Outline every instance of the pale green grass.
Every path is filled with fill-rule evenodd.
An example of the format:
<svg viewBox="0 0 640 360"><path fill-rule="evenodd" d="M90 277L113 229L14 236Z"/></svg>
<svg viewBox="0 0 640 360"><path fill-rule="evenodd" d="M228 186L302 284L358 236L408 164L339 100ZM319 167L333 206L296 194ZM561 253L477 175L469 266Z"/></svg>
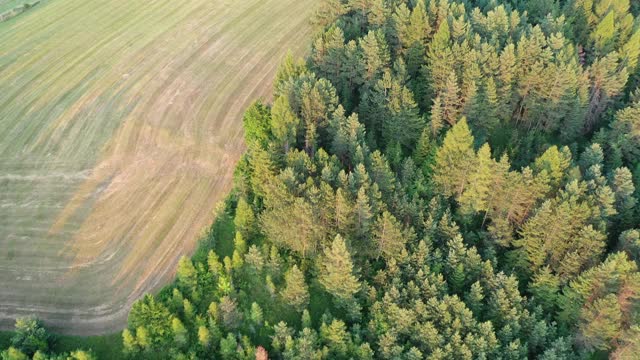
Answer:
<svg viewBox="0 0 640 360"><path fill-rule="evenodd" d="M30 3L33 1L25 0L0 0L0 14L4 12L15 8L16 7L25 3Z"/></svg>
<svg viewBox="0 0 640 360"><path fill-rule="evenodd" d="M184 3L168 0L58 0L45 2L12 20L0 24L0 290L0 327L11 328L15 316L36 312L53 330L77 334L98 334L118 330L124 325L130 304L143 293L156 290L172 277L178 257L193 250L201 229L211 221L212 208L229 190L233 167L243 149L241 138L241 113L255 98L269 96L271 82L278 63L289 48L300 54L308 48L313 0L192 0Z"/></svg>

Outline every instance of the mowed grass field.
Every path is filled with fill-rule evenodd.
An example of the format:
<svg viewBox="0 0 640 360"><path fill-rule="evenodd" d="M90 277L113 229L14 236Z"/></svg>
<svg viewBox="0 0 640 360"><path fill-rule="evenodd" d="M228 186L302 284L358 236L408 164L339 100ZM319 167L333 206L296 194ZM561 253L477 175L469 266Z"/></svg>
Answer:
<svg viewBox="0 0 640 360"><path fill-rule="evenodd" d="M193 250L201 230L212 221L212 209L230 190L233 167L243 150L241 117L245 107L259 97L269 98L274 72L289 48L301 56L309 47L314 0L190 0L183 3L169 0L50 0L0 25L0 328L10 328L16 316L35 313L58 332L87 335L118 331L124 326L130 305L143 294L158 289L172 278L179 257Z"/></svg>

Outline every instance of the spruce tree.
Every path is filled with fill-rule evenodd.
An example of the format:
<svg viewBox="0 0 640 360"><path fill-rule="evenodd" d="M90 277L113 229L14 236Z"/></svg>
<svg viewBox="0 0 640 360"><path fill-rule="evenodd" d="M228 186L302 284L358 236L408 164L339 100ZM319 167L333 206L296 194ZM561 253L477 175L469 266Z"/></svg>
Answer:
<svg viewBox="0 0 640 360"><path fill-rule="evenodd" d="M479 150L477 154L477 162L475 170L470 177L469 184L466 190L461 195L459 200L462 210L466 212L473 212L488 211L489 201L492 191L492 186L494 182L493 177L495 176L494 161L491 157L491 150L488 144L484 144Z"/></svg>
<svg viewBox="0 0 640 360"><path fill-rule="evenodd" d="M373 237L376 243L377 249L377 255L387 259L400 259L406 256L405 244L407 240L400 224L396 218L385 210L377 219L373 231Z"/></svg>
<svg viewBox="0 0 640 360"><path fill-rule="evenodd" d="M471 175L476 166L477 161L473 146L474 139L467 124L466 119L464 117L454 125L446 135L442 145L437 151L433 177L434 181L442 190L445 195L458 197L462 195L466 187L469 183Z"/></svg>
<svg viewBox="0 0 640 360"><path fill-rule="evenodd" d="M347 306L354 301L355 294L359 291L361 286L359 280L354 274L354 269L350 254L342 237L337 235L330 246L325 249L323 258L320 264L319 281L326 290L328 292L333 295L339 304Z"/></svg>
<svg viewBox="0 0 640 360"><path fill-rule="evenodd" d="M303 272L294 264L285 274L285 286L281 293L283 300L297 311L302 312L307 306L309 302L309 295L308 288L305 281Z"/></svg>
<svg viewBox="0 0 640 360"><path fill-rule="evenodd" d="M276 99L271 111L271 116L272 120L271 123L272 131L276 139L283 147L285 152L288 152L290 147L296 145L296 138L300 121L293 112L289 104L289 101L286 96L281 96Z"/></svg>

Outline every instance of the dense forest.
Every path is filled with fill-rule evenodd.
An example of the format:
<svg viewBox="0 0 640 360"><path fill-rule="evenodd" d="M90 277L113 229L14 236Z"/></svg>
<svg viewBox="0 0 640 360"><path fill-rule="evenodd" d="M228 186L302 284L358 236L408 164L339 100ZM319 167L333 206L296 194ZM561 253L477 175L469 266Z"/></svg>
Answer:
<svg viewBox="0 0 640 360"><path fill-rule="evenodd" d="M256 102L244 113L246 152L235 170L234 188L216 223L233 236L216 236L193 257L180 260L175 284L134 304L122 337L127 356L139 359L547 359L634 358L640 350L640 71L640 2L628 0L323 0L314 19L319 30L306 61L287 56L275 78L273 103ZM2 353L2 359L20 359L10 353L35 353L17 345ZM216 252L226 240L229 253Z"/></svg>

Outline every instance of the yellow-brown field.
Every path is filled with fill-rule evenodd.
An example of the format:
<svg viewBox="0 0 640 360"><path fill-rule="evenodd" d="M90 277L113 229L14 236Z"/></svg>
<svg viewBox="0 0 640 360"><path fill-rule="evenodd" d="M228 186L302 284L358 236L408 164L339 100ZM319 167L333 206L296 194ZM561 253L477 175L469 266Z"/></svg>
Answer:
<svg viewBox="0 0 640 360"><path fill-rule="evenodd" d="M130 304L146 292L156 290L172 278L178 258L192 250L203 227L212 222L212 210L230 189L233 166L243 150L241 120L243 109L256 98L269 96L274 71L288 49L300 54L308 47L313 0L192 0L181 2L166 0L50 0L0 25L0 326L11 327L14 317L34 312L57 331L87 335L118 330L124 325Z"/></svg>

